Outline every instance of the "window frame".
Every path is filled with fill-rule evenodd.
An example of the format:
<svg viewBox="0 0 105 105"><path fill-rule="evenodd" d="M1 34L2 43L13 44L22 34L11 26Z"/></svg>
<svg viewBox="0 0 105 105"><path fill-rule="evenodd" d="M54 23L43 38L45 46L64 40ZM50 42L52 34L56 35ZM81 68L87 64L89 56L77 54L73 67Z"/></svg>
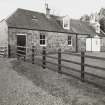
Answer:
<svg viewBox="0 0 105 105"><path fill-rule="evenodd" d="M46 37L45 33L40 33L40 35L39 42L40 46L46 46ZM42 45L41 43L42 40ZM44 41L44 45L43 43ZM42 35L42 36L41 37L41 35Z"/></svg>
<svg viewBox="0 0 105 105"><path fill-rule="evenodd" d="M71 29L70 28L70 20L69 16L65 16L63 19L63 28L67 30Z"/></svg>
<svg viewBox="0 0 105 105"><path fill-rule="evenodd" d="M68 35L68 39L67 40L68 46L72 46L72 36ZM68 43L71 42L71 44ZM69 38L70 36L70 40Z"/></svg>
<svg viewBox="0 0 105 105"><path fill-rule="evenodd" d="M63 27L67 29L68 29L69 25L69 24L68 20L64 20Z"/></svg>

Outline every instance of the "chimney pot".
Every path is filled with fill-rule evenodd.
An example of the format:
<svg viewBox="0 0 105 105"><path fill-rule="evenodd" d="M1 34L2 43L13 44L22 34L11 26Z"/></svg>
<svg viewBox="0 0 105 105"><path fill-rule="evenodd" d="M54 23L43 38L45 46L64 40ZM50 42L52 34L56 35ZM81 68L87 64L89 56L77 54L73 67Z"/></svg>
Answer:
<svg viewBox="0 0 105 105"><path fill-rule="evenodd" d="M50 7L49 9L48 4L45 4L46 10L46 17L49 18L50 18Z"/></svg>

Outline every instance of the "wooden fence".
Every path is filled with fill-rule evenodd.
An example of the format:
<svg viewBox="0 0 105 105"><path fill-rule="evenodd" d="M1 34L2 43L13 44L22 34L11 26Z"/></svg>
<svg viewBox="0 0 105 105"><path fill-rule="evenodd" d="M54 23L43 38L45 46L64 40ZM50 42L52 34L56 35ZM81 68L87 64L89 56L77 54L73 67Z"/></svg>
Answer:
<svg viewBox="0 0 105 105"><path fill-rule="evenodd" d="M43 67L43 69L47 68L51 69L55 69L50 67L47 65L49 63L57 66L58 70L57 68L58 73L64 74L68 75L68 73L65 73L63 69L62 71L62 68L69 69L70 71L74 71L75 72L80 73L80 78L77 77L71 74L70 75L81 80L83 82L85 81L90 82L86 80L85 79L85 75L89 75L96 78L100 79L105 80L105 77L101 76L91 73L90 73L86 71L85 72L85 67L88 67L97 69L101 71L104 71L105 73L105 68L99 66L87 64L85 63L85 59L88 58L98 60L105 61L105 58L93 56L87 55L86 56L85 52L78 53L68 52L62 52L61 49L58 49L57 53L54 53L58 55L56 56L58 57L52 56L48 53L47 54L47 49L44 47L43 46L42 53L41 58L42 58L41 62L43 63L39 64ZM79 62L71 60L65 59L62 58L62 54L73 55L71 56L76 56L80 57L80 60L82 61ZM80 66L81 68L81 70L76 69L72 67L69 67L65 65L62 65L62 62L65 62L75 64ZM33 65L35 62L35 47L33 46L31 50L32 50L32 57L31 59ZM19 57L23 57L25 62L26 55L25 54L27 53L21 54L18 53L20 52L18 51L22 52L24 51L20 51L21 50L17 51L17 57L19 60ZM52 62L47 59L47 58L51 58L52 59L57 60L57 63ZM20 47L19 45L18 47Z"/></svg>
<svg viewBox="0 0 105 105"><path fill-rule="evenodd" d="M7 47L1 46L0 47L0 56L5 57L7 54L6 55L7 51Z"/></svg>

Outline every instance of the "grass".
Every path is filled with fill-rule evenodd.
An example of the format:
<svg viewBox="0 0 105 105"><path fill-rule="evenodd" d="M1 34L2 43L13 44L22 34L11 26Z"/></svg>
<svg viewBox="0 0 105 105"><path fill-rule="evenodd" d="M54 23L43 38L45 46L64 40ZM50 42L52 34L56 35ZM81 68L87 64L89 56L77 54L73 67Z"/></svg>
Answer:
<svg viewBox="0 0 105 105"><path fill-rule="evenodd" d="M92 84L87 84L89 83L85 82L84 83L70 76L67 76L62 74L58 74L57 72L50 70L46 68L47 69L42 69L42 67L40 66L35 65L37 64L32 65L31 63L20 61L13 61L12 64L14 69L19 75L24 76L34 83L34 85L36 85L53 96L61 98L65 104L72 105L105 105L105 90L97 87ZM103 85L104 83L104 81L103 80L99 80L90 76L86 76L85 80L86 79L90 79L89 80L97 83ZM96 75L103 75L104 77L104 73L99 70L101 72L99 72L96 70L88 68L86 68L87 71L93 73L99 73ZM80 62L80 58L72 56L63 55L64 58L78 61L79 62ZM105 62L95 61L94 62L88 59L87 58L86 62L92 64L99 64L103 66ZM80 74L73 72L69 71L71 70L61 69L64 71L68 73L68 74L72 74L77 76L80 77ZM68 63L63 63L64 65L74 67L80 70L80 68L79 66ZM48 64L50 67L57 70L57 67L51 64ZM41 63L39 59L39 57L35 57L35 62ZM51 61L55 63L57 63L57 60L48 59ZM52 56L56 56L58 55L54 55ZM101 81L103 82L100 82Z"/></svg>

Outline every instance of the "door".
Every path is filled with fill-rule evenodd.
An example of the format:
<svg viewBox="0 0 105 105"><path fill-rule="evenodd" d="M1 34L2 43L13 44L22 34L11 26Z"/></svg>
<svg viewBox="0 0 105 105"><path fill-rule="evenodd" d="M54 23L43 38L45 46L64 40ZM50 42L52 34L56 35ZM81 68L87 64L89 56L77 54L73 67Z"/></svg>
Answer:
<svg viewBox="0 0 105 105"><path fill-rule="evenodd" d="M86 41L86 51L100 51L100 38L87 38Z"/></svg>
<svg viewBox="0 0 105 105"><path fill-rule="evenodd" d="M92 51L100 51L100 39L98 38L92 38Z"/></svg>
<svg viewBox="0 0 105 105"><path fill-rule="evenodd" d="M86 41L86 51L92 51L92 38L87 38Z"/></svg>
<svg viewBox="0 0 105 105"><path fill-rule="evenodd" d="M26 36L24 35L17 35L17 53L24 54L26 54L26 47L25 49L26 45Z"/></svg>

